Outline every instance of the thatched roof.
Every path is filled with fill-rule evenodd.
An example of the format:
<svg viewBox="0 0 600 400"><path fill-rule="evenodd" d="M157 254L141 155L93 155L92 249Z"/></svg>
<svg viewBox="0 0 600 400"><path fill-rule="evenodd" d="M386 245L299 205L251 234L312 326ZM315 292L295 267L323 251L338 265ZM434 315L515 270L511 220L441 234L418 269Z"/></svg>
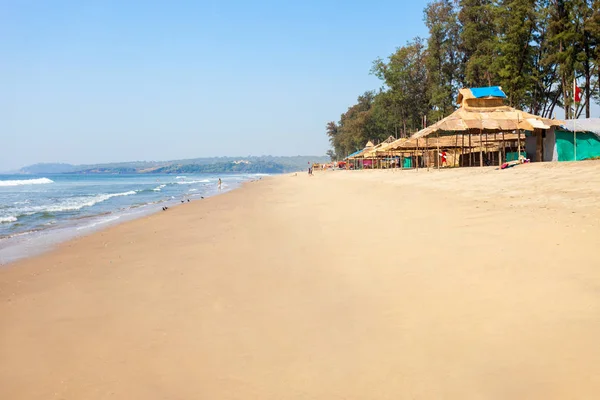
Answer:
<svg viewBox="0 0 600 400"><path fill-rule="evenodd" d="M367 143L364 149L363 149L352 154L345 158L347 159L368 158L376 156L376 151L381 148L381 147L393 142L396 139L392 136L390 136L385 140L376 145L374 145L370 139Z"/></svg>
<svg viewBox="0 0 600 400"><path fill-rule="evenodd" d="M476 90L489 89L495 89L494 93L503 93L499 87L492 88L461 89L457 100L462 106L450 115L436 123L414 134L412 138L422 138L437 132L466 132L477 133L481 132L488 133L521 130L548 129L552 126L559 126L565 122L559 120L543 118L508 106L503 105L502 97L496 96L477 97Z"/></svg>
<svg viewBox="0 0 600 400"><path fill-rule="evenodd" d="M480 142L479 135L472 135L469 146L469 135L460 133L452 135L446 135L438 137L418 138L415 137L399 139L377 150L378 153L382 153L396 151L404 151L417 149L434 148L438 147L443 148L474 147L486 146L504 141L506 142L519 139L517 133L507 133L501 135L482 137Z"/></svg>
<svg viewBox="0 0 600 400"><path fill-rule="evenodd" d="M375 157L377 154L377 152L396 140L393 136L389 136L387 139L369 149L365 151L362 155L363 158Z"/></svg>

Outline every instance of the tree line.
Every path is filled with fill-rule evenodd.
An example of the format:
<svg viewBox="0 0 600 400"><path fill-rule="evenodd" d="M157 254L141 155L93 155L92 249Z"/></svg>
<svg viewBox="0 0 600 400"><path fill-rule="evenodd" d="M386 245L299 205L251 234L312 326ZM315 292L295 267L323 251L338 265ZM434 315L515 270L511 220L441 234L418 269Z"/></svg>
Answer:
<svg viewBox="0 0 600 400"><path fill-rule="evenodd" d="M463 87L501 86L506 93L508 105L548 118L553 117L558 108L564 109L566 118L590 117L590 105L592 101L599 103L600 65L600 0L437 0L429 3L424 9L423 20L429 31L428 38L415 37L384 60L380 58L374 61L370 72L382 81L382 87L375 91L368 91L358 96L357 102L341 115L339 121L328 122L325 129L333 149L327 153L332 159L341 158L362 148L368 139L383 140L390 136L405 137L423 127L424 120L434 122L455 111L458 90ZM582 102L575 104L573 100L574 79L582 91Z"/></svg>

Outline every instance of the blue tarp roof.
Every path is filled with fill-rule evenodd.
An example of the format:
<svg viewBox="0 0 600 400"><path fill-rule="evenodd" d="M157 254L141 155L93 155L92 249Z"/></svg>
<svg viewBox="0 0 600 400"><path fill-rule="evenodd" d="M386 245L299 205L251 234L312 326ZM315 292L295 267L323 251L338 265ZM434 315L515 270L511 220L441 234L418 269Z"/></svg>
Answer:
<svg viewBox="0 0 600 400"><path fill-rule="evenodd" d="M477 98L488 97L493 97L506 98L505 94L499 86L491 86L493 87L488 87L470 88L472 95Z"/></svg>
<svg viewBox="0 0 600 400"><path fill-rule="evenodd" d="M362 150L357 151L347 156L346 159L348 159L348 158L356 155L364 151L366 149L362 149Z"/></svg>

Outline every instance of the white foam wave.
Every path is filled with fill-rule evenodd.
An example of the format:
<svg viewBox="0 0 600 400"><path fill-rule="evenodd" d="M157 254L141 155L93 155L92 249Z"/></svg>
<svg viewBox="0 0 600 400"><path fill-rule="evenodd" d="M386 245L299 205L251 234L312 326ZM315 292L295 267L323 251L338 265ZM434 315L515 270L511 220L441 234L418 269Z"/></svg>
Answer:
<svg viewBox="0 0 600 400"><path fill-rule="evenodd" d="M76 211L85 207L89 207L114 197L127 196L136 194L135 190L126 192L107 194L101 194L90 197L75 197L67 199L56 204L35 206L23 208L16 210L17 215L31 215L44 212L52 213L57 212Z"/></svg>
<svg viewBox="0 0 600 400"><path fill-rule="evenodd" d="M162 187L163 188L167 186L165 184L161 184L163 185L160 185L157 187L151 190L158 192L161 191Z"/></svg>
<svg viewBox="0 0 600 400"><path fill-rule="evenodd" d="M175 183L179 184L187 184L204 183L210 183L210 180L208 179L205 179L201 180L186 181L178 182Z"/></svg>
<svg viewBox="0 0 600 400"><path fill-rule="evenodd" d="M0 187L17 186L27 185L42 184L48 184L53 183L55 182L50 179L46 178L36 178L38 179L16 180L10 180L0 181Z"/></svg>
<svg viewBox="0 0 600 400"><path fill-rule="evenodd" d="M185 179L188 177L186 176L176 176L175 180L176 179Z"/></svg>
<svg viewBox="0 0 600 400"><path fill-rule="evenodd" d="M194 192L198 191L198 189L190 189L189 192Z"/></svg>
<svg viewBox="0 0 600 400"><path fill-rule="evenodd" d="M13 216L9 216L1 217L0 215L0 223L7 223L16 222L17 220L17 218Z"/></svg>

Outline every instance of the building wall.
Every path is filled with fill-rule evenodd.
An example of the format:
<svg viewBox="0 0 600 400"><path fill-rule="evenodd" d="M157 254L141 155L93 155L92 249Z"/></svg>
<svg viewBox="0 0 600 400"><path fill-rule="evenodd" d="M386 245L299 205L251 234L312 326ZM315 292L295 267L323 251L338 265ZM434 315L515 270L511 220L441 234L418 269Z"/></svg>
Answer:
<svg viewBox="0 0 600 400"><path fill-rule="evenodd" d="M531 136L527 135L525 139L525 150L527 154L527 158L535 162L536 156L537 140L536 136Z"/></svg>
<svg viewBox="0 0 600 400"><path fill-rule="evenodd" d="M550 128L552 129L546 130L545 136L543 140L544 151L543 152L543 161L558 161L558 155L556 145L556 135L554 127Z"/></svg>

